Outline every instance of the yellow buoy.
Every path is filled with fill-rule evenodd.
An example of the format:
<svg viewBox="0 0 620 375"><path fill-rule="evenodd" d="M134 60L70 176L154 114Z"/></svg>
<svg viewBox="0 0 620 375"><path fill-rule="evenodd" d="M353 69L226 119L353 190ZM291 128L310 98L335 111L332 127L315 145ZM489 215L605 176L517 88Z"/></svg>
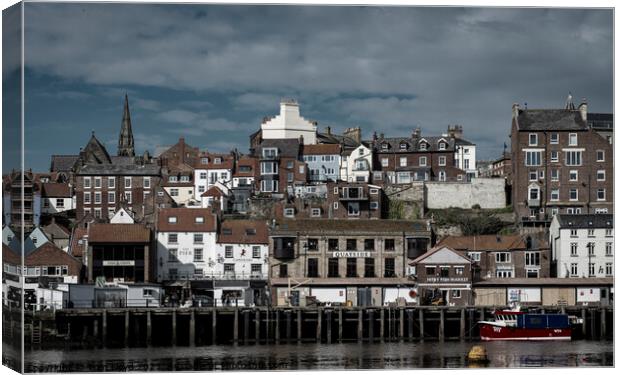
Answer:
<svg viewBox="0 0 620 375"><path fill-rule="evenodd" d="M484 347L480 345L474 345L470 350L467 356L467 359L469 363L487 363L488 361L487 351L486 351L485 347Z"/></svg>

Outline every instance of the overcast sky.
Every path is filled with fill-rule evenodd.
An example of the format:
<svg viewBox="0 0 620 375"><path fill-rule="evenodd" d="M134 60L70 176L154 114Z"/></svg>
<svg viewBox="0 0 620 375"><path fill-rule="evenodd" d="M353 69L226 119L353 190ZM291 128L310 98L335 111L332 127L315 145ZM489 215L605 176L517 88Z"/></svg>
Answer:
<svg viewBox="0 0 620 375"><path fill-rule="evenodd" d="M569 90L577 101L586 97L591 111L612 112L612 10L371 7L161 5L26 3L26 109L27 165L39 170L48 170L50 154L76 154L89 138L91 131L115 154L125 91L129 95L137 152L176 142L183 135L189 144L213 151L248 150L248 136L259 127L262 117L278 114L280 97L292 97L298 99L303 117L318 121L321 130L328 125L337 131L360 125L367 140L375 130L388 136L408 135L418 125L426 135L439 135L451 124L462 124L466 138L478 145L479 159L495 158L509 141L511 106L515 101L531 108L562 108ZM6 78L16 66L9 61L3 72Z"/></svg>

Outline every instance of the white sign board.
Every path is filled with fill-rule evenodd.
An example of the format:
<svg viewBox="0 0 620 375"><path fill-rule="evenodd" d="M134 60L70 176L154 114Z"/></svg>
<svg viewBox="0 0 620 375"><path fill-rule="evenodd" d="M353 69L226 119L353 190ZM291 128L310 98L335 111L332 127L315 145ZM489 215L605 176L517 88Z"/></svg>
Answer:
<svg viewBox="0 0 620 375"><path fill-rule="evenodd" d="M508 302L541 302L541 295L540 288L508 288L507 292L508 298Z"/></svg>
<svg viewBox="0 0 620 375"><path fill-rule="evenodd" d="M357 251L337 251L332 253L333 258L334 257L338 257L359 258L367 258L372 257L372 252L364 251L363 252Z"/></svg>
<svg viewBox="0 0 620 375"><path fill-rule="evenodd" d="M104 259L103 264L103 266L134 266L135 263L134 260L109 260L105 261Z"/></svg>
<svg viewBox="0 0 620 375"><path fill-rule="evenodd" d="M599 302L600 300L600 288L577 288L577 302Z"/></svg>

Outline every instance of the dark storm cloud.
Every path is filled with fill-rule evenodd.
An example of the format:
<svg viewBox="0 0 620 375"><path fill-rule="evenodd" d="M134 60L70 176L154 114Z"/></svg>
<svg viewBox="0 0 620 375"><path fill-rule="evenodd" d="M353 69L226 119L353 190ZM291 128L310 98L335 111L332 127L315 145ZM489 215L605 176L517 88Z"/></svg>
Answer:
<svg viewBox="0 0 620 375"><path fill-rule="evenodd" d="M225 109L214 115L212 107L194 109L181 105L141 102L145 109L158 112L154 116L183 126L196 133L224 126L233 131L250 127L249 122L277 111L277 98L292 94L302 98L302 114L340 129L358 124L363 126L367 137L372 129L389 134L401 134L418 125L426 132L438 134L449 124L458 123L464 126L467 137L479 145L481 157L491 157L500 152L509 130L510 107L513 102L528 102L530 107L560 107L569 89L578 98L587 97L593 110L612 111L612 12L608 10L361 7L146 5L94 4L85 5L29 4L26 24L27 66L34 71L94 85L128 85L171 89L193 93L195 102L210 102L213 96L226 97L229 111L248 113L245 119L226 119Z"/></svg>

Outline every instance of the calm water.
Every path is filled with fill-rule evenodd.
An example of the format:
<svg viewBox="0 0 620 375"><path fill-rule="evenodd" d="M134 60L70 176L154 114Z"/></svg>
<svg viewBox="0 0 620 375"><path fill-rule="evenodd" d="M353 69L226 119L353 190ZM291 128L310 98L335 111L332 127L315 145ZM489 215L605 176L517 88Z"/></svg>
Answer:
<svg viewBox="0 0 620 375"><path fill-rule="evenodd" d="M68 351L50 350L32 351L27 354L25 372L170 371L251 370L361 369L451 368L468 367L464 359L473 344L457 342L427 343L408 343L362 344L352 343L327 345L303 344L260 346L227 346L184 348L154 348L150 350L140 348L124 349L78 350ZM586 366L613 366L613 341L572 341L568 342L507 342L484 343L489 355L490 362L489 367L563 367ZM9 360L17 352L4 346L3 360Z"/></svg>

